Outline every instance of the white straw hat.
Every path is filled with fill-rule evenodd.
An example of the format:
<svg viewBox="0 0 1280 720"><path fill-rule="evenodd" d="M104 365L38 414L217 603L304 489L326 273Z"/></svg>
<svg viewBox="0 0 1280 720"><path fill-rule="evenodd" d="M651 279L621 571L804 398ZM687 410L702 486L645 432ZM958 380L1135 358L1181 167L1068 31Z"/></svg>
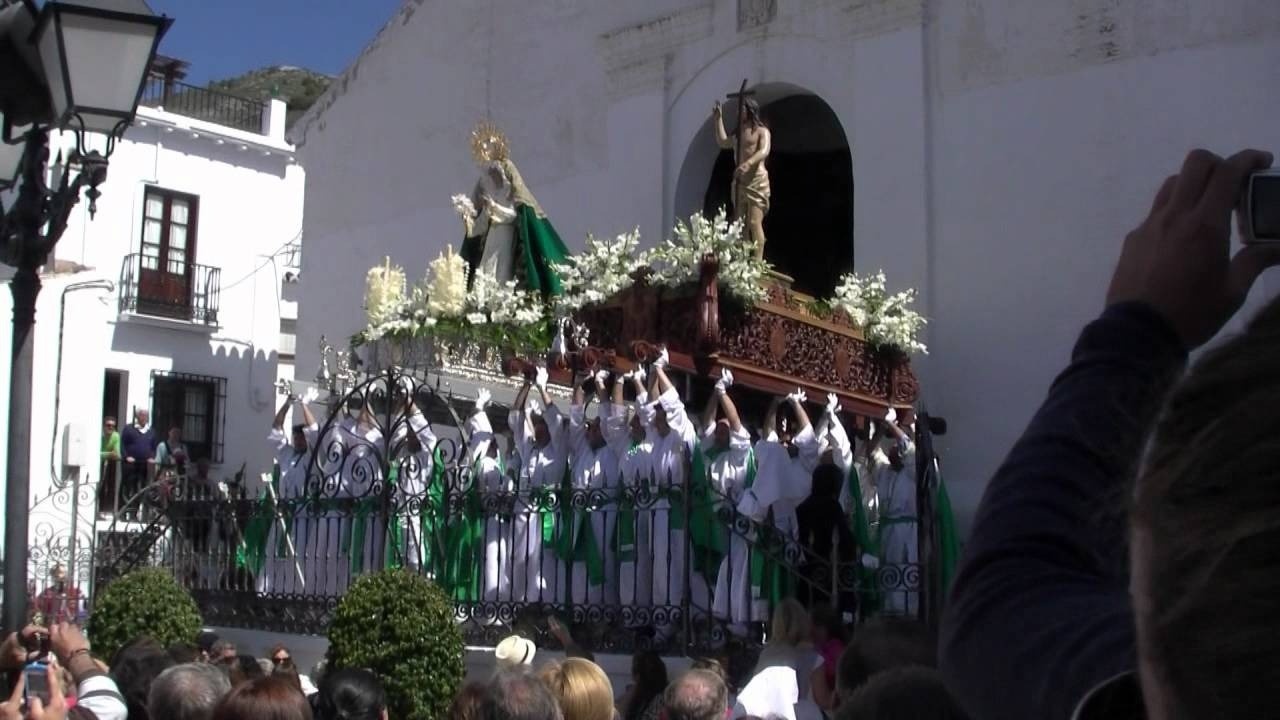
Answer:
<svg viewBox="0 0 1280 720"><path fill-rule="evenodd" d="M495 648L495 658L498 664L502 666L515 667L532 665L533 660L536 653L536 646L531 640L517 635L512 635L502 640Z"/></svg>

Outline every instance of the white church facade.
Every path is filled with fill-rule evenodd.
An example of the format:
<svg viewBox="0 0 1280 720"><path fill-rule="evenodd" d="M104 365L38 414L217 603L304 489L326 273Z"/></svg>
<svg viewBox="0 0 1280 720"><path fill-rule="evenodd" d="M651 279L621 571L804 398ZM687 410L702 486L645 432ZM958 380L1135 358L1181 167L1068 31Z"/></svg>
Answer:
<svg viewBox="0 0 1280 720"><path fill-rule="evenodd" d="M676 219L713 206L728 194L726 170L710 126L712 104L748 81L774 134L768 257L806 289L820 291L844 270L886 271L892 289L917 288L931 354L914 359L927 409L950 420L950 432L937 442L957 512L965 524L986 481L1066 360L1078 328L1098 311L1122 237L1143 215L1158 184L1193 146L1229 152L1244 146L1279 148L1280 5L1268 0L1190 3L1173 0L967 0L660 0L638 3L550 0L535 3L437 4L406 0L364 52L293 129L300 160L307 168L305 237L299 296L297 375L306 379L319 362L319 337L344 338L362 329L363 272L385 256L419 277L428 261L463 235L449 196L469 190L476 177L467 133L485 117L503 127L525 180L571 250L580 249L588 232L607 236L639 227L648 245L661 241Z"/></svg>

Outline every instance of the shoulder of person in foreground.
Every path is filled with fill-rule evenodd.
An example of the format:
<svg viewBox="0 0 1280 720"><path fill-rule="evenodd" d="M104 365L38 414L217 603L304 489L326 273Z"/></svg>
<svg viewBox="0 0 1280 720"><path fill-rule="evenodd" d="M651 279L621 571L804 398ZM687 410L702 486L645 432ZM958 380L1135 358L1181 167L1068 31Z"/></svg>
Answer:
<svg viewBox="0 0 1280 720"><path fill-rule="evenodd" d="M1253 245L1230 257L1230 219L1246 175L1271 163L1268 154L1247 151L1225 161L1201 150L1189 155L1181 172L1165 181L1146 220L1126 238L1107 297L1107 310L1082 332L1069 365L1053 384L1048 397L987 487L944 617L941 658L951 689L973 715L992 720L1034 717L1066 720L1093 687L1136 666L1136 640L1125 565L1125 531L1120 508L1141 451L1165 397L1185 364L1187 351L1211 339L1239 307L1258 274L1280 260L1277 251Z"/></svg>

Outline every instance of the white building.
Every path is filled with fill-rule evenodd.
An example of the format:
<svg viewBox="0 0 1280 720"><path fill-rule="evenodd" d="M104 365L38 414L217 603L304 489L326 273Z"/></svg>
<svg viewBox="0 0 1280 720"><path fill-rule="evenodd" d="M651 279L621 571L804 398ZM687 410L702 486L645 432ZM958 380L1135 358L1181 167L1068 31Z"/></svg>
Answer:
<svg viewBox="0 0 1280 720"><path fill-rule="evenodd" d="M277 99L265 104L215 94L156 77L149 81L134 124L115 148L95 217L89 218L87 198L76 208L51 266L46 267L37 313L33 392L31 490L32 577L42 586L50 564L67 561L71 508L78 505L76 581L86 586L97 486L102 475L98 457L104 416L117 417L122 428L136 409L148 409L158 433L179 425L193 459L210 458L215 477L231 476L244 464L252 478L269 469L271 456L264 439L279 401L274 386L278 377L291 377L292 321L297 309L282 298L282 287L301 237L304 173L285 137L285 104ZM0 396L7 397L10 334L0 332ZM70 135L55 139L54 155L75 145ZM8 318L12 297L0 292L0 314Z"/></svg>
<svg viewBox="0 0 1280 720"><path fill-rule="evenodd" d="M414 274L461 232L449 195L470 190L476 174L467 146L468 131L486 115L506 130L521 173L572 250L588 233L611 234L638 226L653 243L675 220L724 195L708 123L711 105L748 78L775 132L774 205L769 218L770 256L796 267L884 269L895 288L916 287L929 320L929 356L918 360L926 406L949 419L951 432L938 443L957 510L966 523L985 483L1065 362L1079 327L1098 312L1121 239L1142 217L1160 180L1176 170L1188 148L1279 147L1280 5L1272 0L1189 2L1182 0L806 0L658 0L642 3L551 0L545 2L425 4L409 0L293 131L309 175L298 342L300 368L315 367L318 336L345 337L361 327L362 272L385 254Z"/></svg>

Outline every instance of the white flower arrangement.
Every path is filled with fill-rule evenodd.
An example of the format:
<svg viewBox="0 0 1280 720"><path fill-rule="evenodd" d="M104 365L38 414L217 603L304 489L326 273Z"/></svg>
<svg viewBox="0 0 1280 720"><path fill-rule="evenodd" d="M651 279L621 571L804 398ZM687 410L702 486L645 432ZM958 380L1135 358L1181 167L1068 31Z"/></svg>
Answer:
<svg viewBox="0 0 1280 720"><path fill-rule="evenodd" d="M761 281L770 267L766 262L755 257L754 248L743 240L743 224L739 219L730 223L723 207L711 221L700 213L692 215L688 222L678 221L674 231L674 237L652 251L650 259L655 272L655 282L660 285L674 286L697 281L703 256L714 255L719 261L718 284L722 291L749 304L764 300L768 292Z"/></svg>
<svg viewBox="0 0 1280 720"><path fill-rule="evenodd" d="M406 292L404 271L386 261L367 273L366 304L367 324L363 339L370 341L389 335L412 334L435 327L442 321L454 321L449 327L499 325L509 327L525 328L541 322L546 318L546 310L539 294L519 288L514 280L502 283L483 270L476 273L471 291L467 290L468 265L449 247L430 263L425 278Z"/></svg>
<svg viewBox="0 0 1280 720"><path fill-rule="evenodd" d="M467 266L460 255L455 254L450 244L445 251L429 264L429 277L426 290L426 311L431 316L438 317L459 315L464 312L467 302Z"/></svg>
<svg viewBox="0 0 1280 720"><path fill-rule="evenodd" d="M473 218L478 214L470 197L464 194L456 194L451 197L452 205L457 213L464 221Z"/></svg>
<svg viewBox="0 0 1280 720"><path fill-rule="evenodd" d="M366 288L364 302L367 323L371 328L395 319L399 314L405 300L405 275L402 268L391 265L389 257L384 259L384 263L369 270L366 276Z"/></svg>
<svg viewBox="0 0 1280 720"><path fill-rule="evenodd" d="M556 310L562 314L569 313L585 306L600 303L631 285L633 272L648 265L648 253L640 249L640 234L638 227L631 232L618 235L612 240L600 240L589 234L584 252L567 258L567 262L554 264L553 268L559 276L563 292L555 301Z"/></svg>
<svg viewBox="0 0 1280 720"><path fill-rule="evenodd" d="M927 347L917 338L926 321L912 306L917 296L915 290L907 290L890 295L887 290L887 280L882 270L864 279L851 272L843 276L837 286L830 304L832 308L844 312L857 325L863 329L866 340L874 346L891 347L908 354L927 354Z"/></svg>

